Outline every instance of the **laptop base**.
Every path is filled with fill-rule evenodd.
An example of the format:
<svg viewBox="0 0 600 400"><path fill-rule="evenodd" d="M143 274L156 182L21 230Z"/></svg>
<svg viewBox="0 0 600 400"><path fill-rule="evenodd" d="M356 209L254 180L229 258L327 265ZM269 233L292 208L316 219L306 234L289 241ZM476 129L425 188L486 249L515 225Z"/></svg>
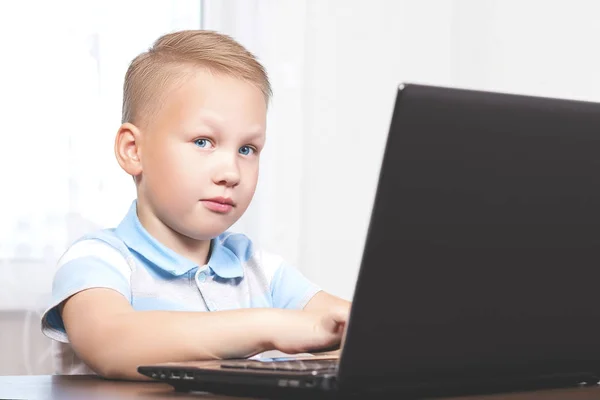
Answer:
<svg viewBox="0 0 600 400"><path fill-rule="evenodd" d="M375 390L358 390L351 392L338 391L336 376L332 374L310 377L306 375L289 376L283 377L278 374L258 373L221 373L217 370L205 369L185 369L174 367L165 367L158 369L154 367L139 367L138 372L171 385L176 392L207 392L224 395L248 397L289 398L304 398L308 395L316 399L363 398L366 394L370 399L389 398L389 394L400 395L404 398L439 397L492 394L562 388L566 389L586 386L599 385L600 373L579 373L533 377L513 378L505 380L499 379L456 380L452 381L400 385L396 382L383 383Z"/></svg>

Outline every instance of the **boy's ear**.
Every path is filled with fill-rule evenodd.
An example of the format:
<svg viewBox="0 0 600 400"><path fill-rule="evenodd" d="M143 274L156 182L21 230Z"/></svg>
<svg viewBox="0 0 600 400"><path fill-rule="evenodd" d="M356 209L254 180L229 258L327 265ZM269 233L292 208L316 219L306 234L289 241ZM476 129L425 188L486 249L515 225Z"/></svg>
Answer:
<svg viewBox="0 0 600 400"><path fill-rule="evenodd" d="M142 173L141 152L141 132L136 126L130 123L123 123L120 127L116 135L114 149L117 160L122 169L135 178Z"/></svg>

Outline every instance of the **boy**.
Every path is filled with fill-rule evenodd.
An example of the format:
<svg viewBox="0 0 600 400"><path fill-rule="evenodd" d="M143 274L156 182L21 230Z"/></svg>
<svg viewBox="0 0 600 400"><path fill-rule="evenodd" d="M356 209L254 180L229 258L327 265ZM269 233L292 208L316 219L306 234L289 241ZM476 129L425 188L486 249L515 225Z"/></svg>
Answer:
<svg viewBox="0 0 600 400"><path fill-rule="evenodd" d="M135 179L137 198L118 228L93 233L75 242L61 258L53 283L53 302L42 318L42 330L47 336L60 342L58 373L97 373L105 377L120 379L143 379L136 371L138 365L162 362L246 357L271 349L292 353L312 351L339 345L350 303L322 291L277 257L254 248L247 237L225 231L242 216L253 196L258 178L259 155L265 145L266 111L271 92L269 81L263 68L249 52L231 38L210 31L182 31L160 37L151 49L133 60L125 76L122 123L116 135L115 153L120 166Z"/></svg>

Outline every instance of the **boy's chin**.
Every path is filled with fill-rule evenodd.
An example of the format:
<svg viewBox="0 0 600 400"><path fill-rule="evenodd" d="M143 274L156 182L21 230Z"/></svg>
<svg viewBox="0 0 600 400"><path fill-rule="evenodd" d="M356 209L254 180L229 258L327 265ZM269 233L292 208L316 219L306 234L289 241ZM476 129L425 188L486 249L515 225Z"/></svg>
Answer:
<svg viewBox="0 0 600 400"><path fill-rule="evenodd" d="M198 226L193 229L190 229L189 233L187 236L193 239L198 240L210 240L215 238L222 234L230 228L231 224L215 224L209 225L203 224L203 226Z"/></svg>
<svg viewBox="0 0 600 400"><path fill-rule="evenodd" d="M182 227L185 231L184 235L196 240L209 240L219 236L229 229L237 220L233 215L221 215L206 211L192 216L186 222L186 226Z"/></svg>

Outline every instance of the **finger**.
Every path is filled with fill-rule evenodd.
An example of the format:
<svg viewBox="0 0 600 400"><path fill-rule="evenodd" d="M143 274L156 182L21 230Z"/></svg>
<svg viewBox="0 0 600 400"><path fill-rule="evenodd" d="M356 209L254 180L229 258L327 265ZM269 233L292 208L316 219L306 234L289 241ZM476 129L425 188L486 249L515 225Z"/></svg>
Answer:
<svg viewBox="0 0 600 400"><path fill-rule="evenodd" d="M336 320L331 314L323 319L323 326L326 332L334 338L340 341L345 327L345 323Z"/></svg>
<svg viewBox="0 0 600 400"><path fill-rule="evenodd" d="M331 316L336 322L344 324L348 321L349 317L349 309L348 309L341 307L336 307L331 310Z"/></svg>
<svg viewBox="0 0 600 400"><path fill-rule="evenodd" d="M339 328L338 328L340 324L337 320L334 315L330 314L326 315L321 318L321 322L322 326L327 333L335 335L337 332Z"/></svg>

